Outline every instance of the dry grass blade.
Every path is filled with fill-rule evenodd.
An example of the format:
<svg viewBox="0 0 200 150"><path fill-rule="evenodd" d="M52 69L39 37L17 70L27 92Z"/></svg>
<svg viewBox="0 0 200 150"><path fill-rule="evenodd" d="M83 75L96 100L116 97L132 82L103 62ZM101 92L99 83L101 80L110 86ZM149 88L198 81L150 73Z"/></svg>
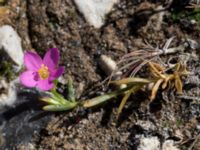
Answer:
<svg viewBox="0 0 200 150"><path fill-rule="evenodd" d="M165 77L165 76L161 74L165 69L158 64L151 62L149 62L150 70L152 74L156 77L166 78Z"/></svg>
<svg viewBox="0 0 200 150"><path fill-rule="evenodd" d="M156 50L137 50L139 51L134 51L123 56L121 60L116 64L119 66L122 66L120 67L119 67L119 71L124 70L128 68L128 73L126 70L126 76L128 76L131 71L130 77L131 76L135 76L136 73L147 63L156 56L161 54L160 53L160 52Z"/></svg>
<svg viewBox="0 0 200 150"><path fill-rule="evenodd" d="M177 91L178 94L182 94L182 89L183 87L182 82L180 78L180 76L176 75L175 76L175 87Z"/></svg>
<svg viewBox="0 0 200 150"><path fill-rule="evenodd" d="M149 61L150 61L152 60L147 61L146 59L145 61L141 61L141 62L136 68L135 66L135 70L134 68L132 72L130 75L132 77L134 77L137 73L138 71L139 73L139 69L140 71L142 67L146 65Z"/></svg>
<svg viewBox="0 0 200 150"><path fill-rule="evenodd" d="M119 71L123 70L135 64L141 60L139 58L138 60L134 60L129 63L126 64L117 70Z"/></svg>
<svg viewBox="0 0 200 150"><path fill-rule="evenodd" d="M10 12L10 9L8 7L4 6L2 7L0 7L0 22L1 22L9 20L8 16Z"/></svg>
<svg viewBox="0 0 200 150"><path fill-rule="evenodd" d="M174 85L177 91L177 93L182 94L183 85L182 84L181 77L189 74L189 73L186 69L185 65L183 65L179 63L174 67L174 73L170 74L168 74L164 73L164 68L161 68L158 64L150 62L149 64L151 71L155 78L157 78L157 81L154 86L152 90L151 96L150 98L151 102L154 98L155 99L157 92L161 84L162 84L162 89L165 89L168 84L170 88L172 80L174 82L173 86Z"/></svg>
<svg viewBox="0 0 200 150"><path fill-rule="evenodd" d="M112 81L109 83L121 85L122 84L147 84L152 82L152 80L141 78L133 77L131 78L127 78L120 80L114 81Z"/></svg>
<svg viewBox="0 0 200 150"><path fill-rule="evenodd" d="M2 18L9 14L9 12L10 12L8 7L4 6L6 7L0 7L0 18Z"/></svg>
<svg viewBox="0 0 200 150"><path fill-rule="evenodd" d="M155 98L159 88L161 84L164 80L163 79L159 79L155 84L152 89L150 100L153 101Z"/></svg>
<svg viewBox="0 0 200 150"><path fill-rule="evenodd" d="M166 69L159 64L153 62L149 62L151 66L152 64L156 69L157 70L160 72L162 72Z"/></svg>
<svg viewBox="0 0 200 150"><path fill-rule="evenodd" d="M189 73L187 70L185 65L181 65L181 63L179 67L176 67L176 72L180 72L178 73L183 76L185 75L188 75Z"/></svg>
<svg viewBox="0 0 200 150"><path fill-rule="evenodd" d="M164 80L163 84L162 85L162 89L165 89L169 83L170 80L174 78L174 75L167 75L165 79Z"/></svg>
<svg viewBox="0 0 200 150"><path fill-rule="evenodd" d="M144 86L142 85L136 85L134 86L128 91L127 92L124 96L121 102L117 112L117 116L119 116L119 115L122 111L122 110L124 107L127 101L131 94L136 92Z"/></svg>
<svg viewBox="0 0 200 150"><path fill-rule="evenodd" d="M157 56L169 54L178 52L179 51L183 51L185 48L182 46L177 47L173 48L169 48L170 44L171 44L175 37L170 37L172 38L168 39L163 47L164 48L158 49L160 48L155 48L152 46L148 44L148 47L145 48L141 50L133 51L123 56L121 60L117 64L122 67L119 67L119 70L124 70L128 68L128 70L132 70L130 75L130 71L127 71L129 72L125 74L128 76L136 76L135 75L146 63L143 62L148 61L149 61ZM159 64L153 64L153 67L157 68L159 70L164 68L158 68L161 67ZM156 72L153 72L153 74L158 75Z"/></svg>
<svg viewBox="0 0 200 150"><path fill-rule="evenodd" d="M174 40L175 36L171 37L170 39L168 39L163 48L164 51L166 52L166 51L169 47L172 41Z"/></svg>

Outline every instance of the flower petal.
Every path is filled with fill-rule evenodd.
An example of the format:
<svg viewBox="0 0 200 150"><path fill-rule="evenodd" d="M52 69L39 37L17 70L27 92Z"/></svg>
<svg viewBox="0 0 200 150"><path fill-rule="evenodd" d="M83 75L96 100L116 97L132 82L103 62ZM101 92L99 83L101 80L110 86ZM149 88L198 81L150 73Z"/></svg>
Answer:
<svg viewBox="0 0 200 150"><path fill-rule="evenodd" d="M52 48L50 49L49 49L47 53L45 55L43 61L44 64L51 70L55 69L58 63L60 57L59 56L59 52L57 48Z"/></svg>
<svg viewBox="0 0 200 150"><path fill-rule="evenodd" d="M38 77L37 73L32 71L27 71L23 72L20 76L20 80L21 84L22 84L27 87L35 87L37 84L39 78Z"/></svg>
<svg viewBox="0 0 200 150"><path fill-rule="evenodd" d="M51 81L54 80L63 74L64 70L64 67L60 66L62 67L60 67L57 69L53 71L51 71L50 78Z"/></svg>
<svg viewBox="0 0 200 150"><path fill-rule="evenodd" d="M48 80L50 79L44 79L46 80L42 80L38 81L37 87L41 90L46 91L51 89L55 86L54 85L51 81Z"/></svg>
<svg viewBox="0 0 200 150"><path fill-rule="evenodd" d="M37 54L33 52L26 52L24 56L24 63L26 67L28 70L37 71L40 67L42 63L42 61L41 57Z"/></svg>

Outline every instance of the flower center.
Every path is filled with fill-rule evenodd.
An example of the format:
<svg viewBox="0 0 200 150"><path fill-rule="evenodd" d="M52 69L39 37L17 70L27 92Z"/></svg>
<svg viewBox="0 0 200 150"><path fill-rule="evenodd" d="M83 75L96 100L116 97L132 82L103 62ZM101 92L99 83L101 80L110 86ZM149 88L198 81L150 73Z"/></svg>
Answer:
<svg viewBox="0 0 200 150"><path fill-rule="evenodd" d="M49 76L49 74L48 67L43 64L42 64L40 69L38 71L39 77L43 80L48 78Z"/></svg>

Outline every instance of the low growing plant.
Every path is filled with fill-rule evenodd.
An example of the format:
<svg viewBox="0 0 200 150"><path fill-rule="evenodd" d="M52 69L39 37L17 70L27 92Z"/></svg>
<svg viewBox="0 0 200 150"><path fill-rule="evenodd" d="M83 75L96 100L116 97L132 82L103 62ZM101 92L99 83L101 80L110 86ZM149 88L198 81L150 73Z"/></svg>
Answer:
<svg viewBox="0 0 200 150"><path fill-rule="evenodd" d="M150 72L152 76L148 79L149 78L130 77L121 79L121 80L112 81L108 84L112 84L118 87L123 87L113 91L109 93L86 100L82 101L78 101L75 97L75 89L73 88L73 84L72 79L68 79L68 87L67 85L68 94L66 98L57 92L57 85L58 81L57 78L62 75L64 71L64 67L58 65L59 58L60 58L58 49L52 47L45 55L43 60L37 53L33 52L26 52L24 58L24 62L26 69L20 76L20 80L23 85L30 88L34 88L35 87L43 91L49 91L50 95L40 99L48 104L42 108L47 111L64 111L73 109L79 106L81 107L88 108L96 106L114 98L120 95L124 96L123 97L119 106L117 114L119 115L124 107L127 101L131 94L135 93L139 90L142 89L149 84L153 84L151 91L150 99L152 102L155 98L159 88L166 89L167 87L171 88L175 87L178 93L182 93L182 80L181 82L182 77L188 75L188 71L186 69L185 65L179 64L181 63L176 64L174 68L172 68L170 73L167 73L167 69L154 62L148 62Z"/></svg>

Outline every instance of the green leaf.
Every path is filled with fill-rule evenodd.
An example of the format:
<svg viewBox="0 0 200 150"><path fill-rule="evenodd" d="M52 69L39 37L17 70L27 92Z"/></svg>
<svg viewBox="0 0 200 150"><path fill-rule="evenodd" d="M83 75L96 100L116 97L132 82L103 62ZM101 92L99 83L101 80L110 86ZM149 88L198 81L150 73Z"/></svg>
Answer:
<svg viewBox="0 0 200 150"><path fill-rule="evenodd" d="M54 99L50 97L44 97L40 99L40 100L45 102L49 104L57 105L61 103L59 101Z"/></svg>
<svg viewBox="0 0 200 150"><path fill-rule="evenodd" d="M87 100L82 103L83 107L87 108L95 106L100 104L108 100L110 100L110 99L119 95L130 89L131 88L129 85L129 87L122 89L109 93L102 95L103 96L98 96L94 98Z"/></svg>
<svg viewBox="0 0 200 150"><path fill-rule="evenodd" d="M59 103L64 104L65 104L65 103L67 100L55 90L52 90L51 93L53 94L52 97L54 99L58 101Z"/></svg>
<svg viewBox="0 0 200 150"><path fill-rule="evenodd" d="M72 109L76 107L78 103L67 103L69 104L61 105L48 105L43 107L43 110L48 111L66 111Z"/></svg>
<svg viewBox="0 0 200 150"><path fill-rule="evenodd" d="M73 86L73 82L71 78L72 77L69 77L67 87L68 85L67 90L68 90L67 99L70 101L75 102L75 90Z"/></svg>
<svg viewBox="0 0 200 150"><path fill-rule="evenodd" d="M117 92L114 92L100 96L87 100L83 102L83 107L86 107L87 108L95 106L100 104L118 95L118 93Z"/></svg>

